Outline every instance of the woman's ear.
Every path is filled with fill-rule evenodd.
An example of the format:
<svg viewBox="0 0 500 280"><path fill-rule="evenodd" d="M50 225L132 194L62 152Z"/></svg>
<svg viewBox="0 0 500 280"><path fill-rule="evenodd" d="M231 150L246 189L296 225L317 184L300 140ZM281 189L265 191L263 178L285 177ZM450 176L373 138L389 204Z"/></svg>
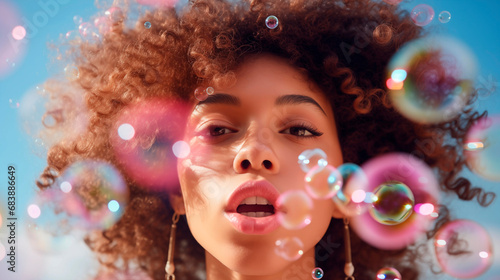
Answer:
<svg viewBox="0 0 500 280"><path fill-rule="evenodd" d="M171 205L175 212L176 212L180 215L185 215L186 213L183 196L182 195L180 192L170 192L168 196L169 197L169 201Z"/></svg>

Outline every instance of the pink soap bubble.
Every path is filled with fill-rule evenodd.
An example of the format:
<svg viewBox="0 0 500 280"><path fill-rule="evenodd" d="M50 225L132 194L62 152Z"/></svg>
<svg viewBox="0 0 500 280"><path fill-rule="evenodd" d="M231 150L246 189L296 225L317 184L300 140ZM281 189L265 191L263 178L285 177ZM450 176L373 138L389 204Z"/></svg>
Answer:
<svg viewBox="0 0 500 280"><path fill-rule="evenodd" d="M428 24L433 20L435 13L432 7L426 4L419 4L412 9L411 14L411 18L415 24L416 25L420 26L424 26Z"/></svg>
<svg viewBox="0 0 500 280"><path fill-rule="evenodd" d="M409 187L414 197L414 204L420 204L431 203L436 209L439 196L439 186L432 170L422 161L408 154L400 153L390 153L372 159L361 166L368 180L367 192L372 192L381 185L387 182L395 181L400 182ZM422 215L414 211L404 222L393 225L380 224L368 211L362 214L351 218L351 225L354 231L366 242L377 248L391 250L401 249L413 243L420 236L428 230L434 218L432 215Z"/></svg>
<svg viewBox="0 0 500 280"><path fill-rule="evenodd" d="M440 228L435 237L434 242L435 250L437 259L442 269L448 274L454 277L468 279L475 278L479 276L489 269L493 261L492 241L486 230L476 222L469 220L460 219L449 222Z"/></svg>
<svg viewBox="0 0 500 280"><path fill-rule="evenodd" d="M186 152L189 148L183 143L180 151L175 144L182 140L187 118L187 107L185 103L166 99L159 99L155 98L131 105L123 110L117 119L110 135L110 142L119 161L130 177L138 182L141 186L156 190L174 188L178 186L177 168L177 160L176 153L180 156L186 156Z"/></svg>

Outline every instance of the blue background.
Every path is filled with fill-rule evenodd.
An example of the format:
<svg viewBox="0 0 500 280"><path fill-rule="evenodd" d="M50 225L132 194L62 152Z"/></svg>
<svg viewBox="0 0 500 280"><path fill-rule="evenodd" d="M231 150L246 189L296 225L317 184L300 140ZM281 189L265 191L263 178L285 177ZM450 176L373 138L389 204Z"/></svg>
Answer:
<svg viewBox="0 0 500 280"><path fill-rule="evenodd" d="M20 24L26 24L29 20L37 29L21 42L19 47L25 47L25 54L0 63L8 63L8 72L0 75L0 173L5 172L0 177L0 206L6 202L6 166L13 164L17 167L18 183L17 203L19 222L18 235L18 271L15 275L7 273L5 260L0 261L0 279L85 279L96 270L96 261L82 242L59 254L41 254L32 250L21 228L26 208L37 188L34 183L45 166L44 151L23 131L20 121L19 108L12 108L9 101L19 102L27 92L43 82L53 74L50 52L47 47L47 42L56 42L60 35L77 28L73 20L74 15L79 15L85 21L99 11L91 0L84 1L68 0L63 1L47 0L34 1L30 0L14 1L0 0L0 4L9 2L18 12ZM432 32L451 35L466 43L477 56L480 68L477 83L479 87L489 88L498 87L500 79L500 34L498 30L500 26L500 1L490 0L427 0L404 1L401 6L410 11L415 5L423 3L431 5L436 12L435 19L425 28ZM481 208L475 201L469 202L457 201L453 195L443 201L451 206L453 217L471 219L477 221L489 231L494 243L494 263L487 273L475 279L491 280L500 278L500 183L486 180L465 170L465 174L476 185L497 193L498 198L489 208ZM478 101L479 109L487 109L490 115L500 114L500 98L497 91L487 97L480 97ZM450 23L442 24L437 19L437 15L444 10L450 11L452 17ZM5 217L0 232L0 243L4 244L7 234ZM429 274L420 279L455 279L449 276ZM5 42L10 35L0 30L0 42ZM0 11L0 17L4 17L4 11ZM428 271L428 266L421 269ZM59 260L65 262L58 265Z"/></svg>

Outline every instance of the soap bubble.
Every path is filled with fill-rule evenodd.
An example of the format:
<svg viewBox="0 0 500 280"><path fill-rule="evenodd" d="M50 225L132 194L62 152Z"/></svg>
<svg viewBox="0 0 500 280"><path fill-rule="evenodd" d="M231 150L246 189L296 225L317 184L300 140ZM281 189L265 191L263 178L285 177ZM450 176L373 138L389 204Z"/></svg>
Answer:
<svg viewBox="0 0 500 280"><path fill-rule="evenodd" d="M278 27L279 23L278 18L276 16L270 15L272 16L268 16L265 21L266 26L270 29L274 29Z"/></svg>
<svg viewBox="0 0 500 280"><path fill-rule="evenodd" d="M207 99L209 94L207 92L203 87L199 87L195 89L194 94L195 98L199 101L203 101Z"/></svg>
<svg viewBox="0 0 500 280"><path fill-rule="evenodd" d="M395 181L400 182L407 186L413 194L414 200L414 204L431 204L436 208L440 195L439 185L433 171L421 160L411 155L403 153L388 153L369 160L361 166L368 180L368 185L366 192L373 192L381 185L387 182ZM393 225L380 224L368 211L363 214L351 217L350 224L352 228L362 240L377 248L388 250L394 250L403 248L415 242L421 236L425 234L432 224L434 219L433 215L424 215L420 214L415 211L403 222Z"/></svg>
<svg viewBox="0 0 500 280"><path fill-rule="evenodd" d="M94 20L94 25L97 30L100 34L105 34L111 31L112 29L112 23L109 18L110 17L104 16L102 16L95 19Z"/></svg>
<svg viewBox="0 0 500 280"><path fill-rule="evenodd" d="M185 156L188 151L183 143L178 148L173 145L182 139L187 118L187 107L184 103L171 100L157 99L151 99L131 105L123 110L117 119L110 135L110 142L120 163L129 175L142 186L152 189L159 189L178 187L177 162L176 152L180 156ZM124 125L129 133L122 134ZM129 135L134 130L133 136Z"/></svg>
<svg viewBox="0 0 500 280"><path fill-rule="evenodd" d="M493 260L492 243L490 236L484 228L476 222L469 220L454 220L446 224L440 228L435 237L434 243L436 252L437 259L442 269L448 274L457 278L476 278L490 268Z"/></svg>
<svg viewBox="0 0 500 280"><path fill-rule="evenodd" d="M87 160L77 162L68 167L56 183L57 187L65 194L62 197L63 209L70 214L78 217L81 221L80 226L86 229L106 229L113 225L121 218L129 199L129 192L126 184L119 171L111 165L104 162Z"/></svg>
<svg viewBox="0 0 500 280"><path fill-rule="evenodd" d="M321 168L325 167L328 163L327 161L327 157L326 153L322 150L318 148L310 150L308 150L303 151L300 155L299 154L298 161L299 165L304 172L309 172L313 167L318 166Z"/></svg>
<svg viewBox="0 0 500 280"><path fill-rule="evenodd" d="M439 21L442 23L447 23L451 20L451 16L450 12L446 11L442 11L438 16Z"/></svg>
<svg viewBox="0 0 500 280"><path fill-rule="evenodd" d="M147 22L144 23L144 25L146 29L150 29L151 27L151 23L147 21Z"/></svg>
<svg viewBox="0 0 500 280"><path fill-rule="evenodd" d="M313 268L312 274L312 278L316 280L318 279L322 279L324 275L324 273L322 269L318 267L317 266L314 270Z"/></svg>
<svg viewBox="0 0 500 280"><path fill-rule="evenodd" d="M119 7L112 7L105 11L105 15L113 22L120 22L124 20L124 15L122 11Z"/></svg>
<svg viewBox="0 0 500 280"><path fill-rule="evenodd" d="M311 212L313 207L313 203L311 199L304 191L298 190L290 190L281 194L278 198L276 202L277 209L277 217L282 226L288 229L300 229L311 223Z"/></svg>
<svg viewBox="0 0 500 280"><path fill-rule="evenodd" d="M68 80L72 81L76 80L79 76L79 69L73 64L68 64L64 69L65 76Z"/></svg>
<svg viewBox="0 0 500 280"><path fill-rule="evenodd" d="M433 20L435 13L432 7L426 4L419 4L412 9L411 14L411 18L415 24L416 25L420 26L424 26L428 24Z"/></svg>
<svg viewBox="0 0 500 280"><path fill-rule="evenodd" d="M359 215L365 212L370 207L372 194L367 192L368 180L362 169L358 165L351 163L345 163L338 167L338 171L341 173L343 180L343 184L340 190L332 198L337 207L344 215L349 216Z"/></svg>
<svg viewBox="0 0 500 280"><path fill-rule="evenodd" d="M304 251L304 246L302 241L297 237L286 237L281 239L280 239L275 242L275 253L286 260L290 261L294 261L299 259L303 255Z"/></svg>
<svg viewBox="0 0 500 280"><path fill-rule="evenodd" d="M472 171L485 178L495 181L500 181L500 163L498 160L498 155L500 155L500 115L494 115L496 116L486 117L481 119L471 127L466 136L464 151L468 165Z"/></svg>
<svg viewBox="0 0 500 280"><path fill-rule="evenodd" d="M397 110L410 120L420 123L438 123L448 121L457 116L468 102L477 70L475 58L466 46L453 38L441 37L430 37L415 40L408 43L399 50L391 59L388 66L387 81L391 100Z"/></svg>
<svg viewBox="0 0 500 280"><path fill-rule="evenodd" d="M390 182L386 182L382 184L373 191L372 206L369 210L372 217L380 223L388 225L395 225L403 222L413 213L414 199L413 192L403 183L395 181Z"/></svg>
<svg viewBox="0 0 500 280"><path fill-rule="evenodd" d="M338 170L334 167L330 165L325 166L327 167L318 166L314 167L306 174L305 179L305 184L306 190L311 197L318 199L327 199L332 197L341 189L343 182L342 176Z"/></svg>
<svg viewBox="0 0 500 280"><path fill-rule="evenodd" d="M384 267L377 272L377 276L376 280L402 280L402 278L400 272L394 268L390 267Z"/></svg>

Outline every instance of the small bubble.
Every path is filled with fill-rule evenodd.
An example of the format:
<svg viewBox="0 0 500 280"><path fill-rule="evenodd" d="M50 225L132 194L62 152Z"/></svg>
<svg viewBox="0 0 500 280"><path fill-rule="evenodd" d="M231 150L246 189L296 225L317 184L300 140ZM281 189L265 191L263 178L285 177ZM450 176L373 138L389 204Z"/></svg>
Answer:
<svg viewBox="0 0 500 280"><path fill-rule="evenodd" d="M201 88L203 87L199 87L195 89L194 94L195 98L200 101L203 101L207 99L208 95L208 94L205 89Z"/></svg>
<svg viewBox="0 0 500 280"><path fill-rule="evenodd" d="M412 9L411 14L411 18L415 24L416 25L420 26L424 26L428 24L433 20L435 13L432 7L426 4L419 4Z"/></svg>
<svg viewBox="0 0 500 280"><path fill-rule="evenodd" d="M332 198L341 188L343 184L343 179L341 173L334 167L330 165L324 167L317 165L308 172L305 177L305 186L308 193L312 197L318 199L325 199Z"/></svg>
<svg viewBox="0 0 500 280"><path fill-rule="evenodd" d="M206 91L208 95L212 95L216 92L215 91L213 87L208 87L207 86Z"/></svg>
<svg viewBox="0 0 500 280"><path fill-rule="evenodd" d="M303 254L304 252L303 253L304 246L302 241L297 237L285 237L285 238L277 240L275 243L275 253L285 259L285 260L292 261L298 260Z"/></svg>
<svg viewBox="0 0 500 280"><path fill-rule="evenodd" d="M270 16L268 16L265 21L266 26L270 29L274 29L278 27L279 23L278 18L276 16L272 15Z"/></svg>
<svg viewBox="0 0 500 280"><path fill-rule="evenodd" d="M451 16L450 12L446 11L442 11L438 16L439 21L442 23L447 23L451 20Z"/></svg>
<svg viewBox="0 0 500 280"><path fill-rule="evenodd" d="M114 22L118 22L123 21L124 17L123 13L121 9L117 7L112 7L106 11L105 14L105 15L109 17L110 20Z"/></svg>
<svg viewBox="0 0 500 280"><path fill-rule="evenodd" d="M321 268L317 267L313 269L312 274L312 278L316 280L321 279L323 278L324 274L323 270Z"/></svg>
<svg viewBox="0 0 500 280"><path fill-rule="evenodd" d="M144 23L144 25L146 29L150 29L151 27L151 23L148 21Z"/></svg>
<svg viewBox="0 0 500 280"><path fill-rule="evenodd" d="M79 69L73 64L69 64L71 65L67 65L64 69L65 76L68 80L73 81L79 78Z"/></svg>
<svg viewBox="0 0 500 280"><path fill-rule="evenodd" d="M402 277L399 271L394 268L390 267L384 267L377 272L377 280L401 280L402 278Z"/></svg>

